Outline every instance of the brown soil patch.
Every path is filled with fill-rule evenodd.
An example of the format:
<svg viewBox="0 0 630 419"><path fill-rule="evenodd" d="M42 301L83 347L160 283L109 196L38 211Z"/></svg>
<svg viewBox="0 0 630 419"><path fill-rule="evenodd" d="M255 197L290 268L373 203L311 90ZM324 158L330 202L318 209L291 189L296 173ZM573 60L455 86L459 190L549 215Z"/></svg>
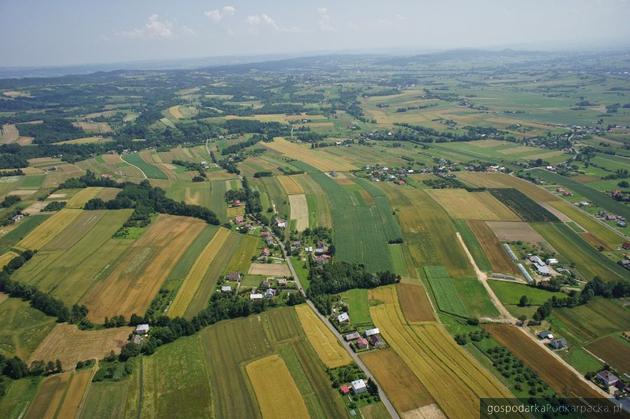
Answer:
<svg viewBox="0 0 630 419"><path fill-rule="evenodd" d="M296 229L299 233L309 227L309 212L308 205L305 194L298 194L296 195L289 195L290 211L290 217L292 220L296 220Z"/></svg>
<svg viewBox="0 0 630 419"><path fill-rule="evenodd" d="M516 241L522 241L535 244L544 242L544 238L527 223L523 222L490 221L485 222L491 229L500 241L505 241L509 242Z"/></svg>
<svg viewBox="0 0 630 419"><path fill-rule="evenodd" d="M296 181L293 177L285 175L281 175L276 177L288 195L297 194L304 194L304 191L300 184L296 182Z"/></svg>
<svg viewBox="0 0 630 419"><path fill-rule="evenodd" d="M34 399L28 407L25 417L27 419L50 419L54 418L57 410L63 399L67 385L71 377L71 373L64 373L51 376L44 379Z"/></svg>
<svg viewBox="0 0 630 419"><path fill-rule="evenodd" d="M127 341L129 335L134 328L126 327L82 331L75 325L64 323L56 325L29 358L29 364L35 360L50 361L60 360L65 371L74 369L78 361L93 359L102 359L112 351L118 353Z"/></svg>
<svg viewBox="0 0 630 419"><path fill-rule="evenodd" d="M423 286L409 283L401 283L397 285L398 298L402 310L405 317L408 322L414 322L431 321L435 320L431 303Z"/></svg>
<svg viewBox="0 0 630 419"><path fill-rule="evenodd" d="M488 259L492 267L493 272L512 274L519 274L516 266L507 254L491 228L483 221L470 221L468 221L468 225L475 235Z"/></svg>
<svg viewBox="0 0 630 419"><path fill-rule="evenodd" d="M603 359L610 365L621 373L630 374L630 344L623 342L614 336L608 336L591 343L586 347L590 352Z"/></svg>

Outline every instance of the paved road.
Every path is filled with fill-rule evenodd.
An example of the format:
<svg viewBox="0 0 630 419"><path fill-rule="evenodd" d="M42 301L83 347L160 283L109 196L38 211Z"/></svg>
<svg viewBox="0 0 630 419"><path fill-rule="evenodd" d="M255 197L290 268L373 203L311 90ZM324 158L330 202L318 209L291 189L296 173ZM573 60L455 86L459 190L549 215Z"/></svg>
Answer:
<svg viewBox="0 0 630 419"><path fill-rule="evenodd" d="M367 377L371 379L378 384L380 398L392 418L396 419L400 419L400 417L385 393L383 391L378 382L357 354L353 351L348 342L344 340L342 335L338 332L325 316L321 315L310 300L307 300L307 303L315 313L336 337L340 343L346 350L354 361L362 370ZM277 237L275 238L278 242L289 267L291 273L300 290L304 293L304 290L295 271L290 258L286 254L286 250L283 243Z"/></svg>

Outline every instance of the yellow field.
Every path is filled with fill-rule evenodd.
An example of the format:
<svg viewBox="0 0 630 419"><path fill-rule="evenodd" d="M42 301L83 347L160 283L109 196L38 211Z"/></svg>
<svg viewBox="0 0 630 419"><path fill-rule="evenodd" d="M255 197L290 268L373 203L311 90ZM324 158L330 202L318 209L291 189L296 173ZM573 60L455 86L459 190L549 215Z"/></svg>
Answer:
<svg viewBox="0 0 630 419"><path fill-rule="evenodd" d="M395 286L370 289L370 299L382 301L384 303L370 307L370 313L374 322L393 349L413 372L435 400L446 416L460 418L479 417L479 398L484 397L509 398L512 394L501 383L480 365L472 357L456 344L454 340L439 323L430 322L411 325L407 323L399 306Z"/></svg>
<svg viewBox="0 0 630 419"><path fill-rule="evenodd" d="M306 193L314 196L317 206L316 211L317 217L316 224L330 229L332 226L332 217L330 209L330 205L326 194L318 183L313 180L308 174L300 176L297 176L296 179L304 189Z"/></svg>
<svg viewBox="0 0 630 419"><path fill-rule="evenodd" d="M325 172L336 171L350 171L358 168L339 157L323 151L309 149L305 146L290 142L282 138L276 138L273 142L269 143L262 142L264 146L276 151L293 159L301 161Z"/></svg>
<svg viewBox="0 0 630 419"><path fill-rule="evenodd" d="M17 141L19 137L19 132L17 128L14 124L4 124L2 127L2 134L0 137L2 143L12 143Z"/></svg>
<svg viewBox="0 0 630 419"><path fill-rule="evenodd" d="M459 172L457 177L468 183L478 187L497 188L513 188L519 190L526 195L535 201L540 202L548 202L560 199L542 188L519 178L501 173L469 172Z"/></svg>
<svg viewBox="0 0 630 419"><path fill-rule="evenodd" d="M203 281L207 270L222 247L230 235L230 231L221 227L206 246L195 262L188 274L181 285L179 290L175 298L168 311L168 315L174 317L183 316L199 287Z"/></svg>
<svg viewBox="0 0 630 419"><path fill-rule="evenodd" d="M63 209L46 220L16 245L17 248L24 249L37 250L41 248L74 221L82 212L82 210L76 209Z"/></svg>
<svg viewBox="0 0 630 419"><path fill-rule="evenodd" d="M77 362L89 359L102 359L112 351L119 353L121 348L127 343L128 336L134 328L126 327L80 331L76 325L63 323L56 325L31 355L28 364L38 359L46 362L58 359L62 362L63 370L73 370Z"/></svg>
<svg viewBox="0 0 630 419"><path fill-rule="evenodd" d="M352 360L350 356L337 340L333 334L308 305L304 304L295 307L298 317L308 339L311 344L314 348L322 362L329 368L334 368L350 364Z"/></svg>
<svg viewBox="0 0 630 419"><path fill-rule="evenodd" d="M111 141L111 139L109 138L105 138L99 135L97 136L90 136L67 140L57 142L54 144L91 144Z"/></svg>
<svg viewBox="0 0 630 419"><path fill-rule="evenodd" d="M168 109L168 113L173 117L177 119L181 119L184 117L180 109L179 105L176 105L169 108Z"/></svg>
<svg viewBox="0 0 630 419"><path fill-rule="evenodd" d="M96 197L104 188L100 187L89 187L82 189L78 192L67 201L66 208L70 208L79 209L83 208L86 202Z"/></svg>
<svg viewBox="0 0 630 419"><path fill-rule="evenodd" d="M0 256L0 270L4 268L12 259L18 256L16 253L10 251L6 253L5 253Z"/></svg>
<svg viewBox="0 0 630 419"><path fill-rule="evenodd" d="M295 181L294 177L285 175L281 175L276 177L288 195L297 194L304 194L304 191L300 184Z"/></svg>
<svg viewBox="0 0 630 419"><path fill-rule="evenodd" d="M508 208L495 198L488 192L469 192L464 189L428 189L427 192L454 218L470 220L496 220L519 221L519 217Z"/></svg>
<svg viewBox="0 0 630 419"><path fill-rule="evenodd" d="M309 418L308 410L295 382L288 369L284 361L277 355L272 355L252 362L246 365L246 371L254 389L255 393L263 418Z"/></svg>
<svg viewBox="0 0 630 419"><path fill-rule="evenodd" d="M309 212L308 205L305 194L297 194L293 195L289 195L290 211L290 219L296 220L296 229L299 233L309 227Z"/></svg>

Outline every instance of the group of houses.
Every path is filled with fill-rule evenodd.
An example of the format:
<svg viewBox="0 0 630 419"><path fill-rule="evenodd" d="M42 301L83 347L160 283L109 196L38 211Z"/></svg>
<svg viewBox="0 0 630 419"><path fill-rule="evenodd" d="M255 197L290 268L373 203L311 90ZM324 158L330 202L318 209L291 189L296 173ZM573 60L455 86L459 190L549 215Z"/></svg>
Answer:
<svg viewBox="0 0 630 419"><path fill-rule="evenodd" d="M597 212L596 217L602 219L600 220L615 222L618 226L623 228L627 226L626 218L620 215L612 214L614 213L609 213L603 210L601 210Z"/></svg>
<svg viewBox="0 0 630 419"><path fill-rule="evenodd" d="M370 180L375 182L388 181L396 183L401 185L406 184L406 180L409 175L414 174L414 169L406 168L392 168L381 166L377 164L373 166L368 165L364 167L364 169L370 178Z"/></svg>
<svg viewBox="0 0 630 419"><path fill-rule="evenodd" d="M380 349L386 347L386 344L382 337L378 328L372 328L365 330L362 335L357 331L345 335L344 339L349 342L355 351L360 351L367 350L371 348L376 349ZM339 316L347 315L347 313L343 313ZM349 317L348 319L344 321L349 321Z"/></svg>
<svg viewBox="0 0 630 419"><path fill-rule="evenodd" d="M537 334L538 338L548 345L551 348L555 350L559 350L567 348L569 346L565 338L559 337L554 336L551 331L545 330Z"/></svg>

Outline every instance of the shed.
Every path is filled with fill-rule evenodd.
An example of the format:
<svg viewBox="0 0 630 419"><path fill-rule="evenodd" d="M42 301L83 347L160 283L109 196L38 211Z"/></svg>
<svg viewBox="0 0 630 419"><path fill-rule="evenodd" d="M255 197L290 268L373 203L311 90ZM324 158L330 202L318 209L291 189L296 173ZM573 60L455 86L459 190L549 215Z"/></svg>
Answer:
<svg viewBox="0 0 630 419"><path fill-rule="evenodd" d="M562 349L567 347L567 343L566 339L562 338L555 338L557 339L552 339L550 343L548 344L554 349Z"/></svg>
<svg viewBox="0 0 630 419"><path fill-rule="evenodd" d="M226 279L230 281L239 281L241 280L241 276L239 272L231 272L226 275Z"/></svg>
<svg viewBox="0 0 630 419"><path fill-rule="evenodd" d="M340 392L344 395L346 395L350 393L351 389L351 387L347 385L342 385L340 388Z"/></svg>
<svg viewBox="0 0 630 419"><path fill-rule="evenodd" d="M377 328L373 328L365 331L365 336L368 337L374 335L380 334L380 330Z"/></svg>
<svg viewBox="0 0 630 419"><path fill-rule="evenodd" d="M537 336L541 339L553 339L553 334L549 331L545 330L538 333Z"/></svg>
<svg viewBox="0 0 630 419"><path fill-rule="evenodd" d="M146 324L139 324L137 325L135 330L135 334L142 335L148 334L150 327L149 325L145 323Z"/></svg>
<svg viewBox="0 0 630 419"><path fill-rule="evenodd" d="M251 294L250 295L250 300L262 300L263 298L263 294L259 293L253 293Z"/></svg>
<svg viewBox="0 0 630 419"><path fill-rule="evenodd" d="M224 285L222 286L221 287L221 292L228 293L232 291L232 287L229 285Z"/></svg>

